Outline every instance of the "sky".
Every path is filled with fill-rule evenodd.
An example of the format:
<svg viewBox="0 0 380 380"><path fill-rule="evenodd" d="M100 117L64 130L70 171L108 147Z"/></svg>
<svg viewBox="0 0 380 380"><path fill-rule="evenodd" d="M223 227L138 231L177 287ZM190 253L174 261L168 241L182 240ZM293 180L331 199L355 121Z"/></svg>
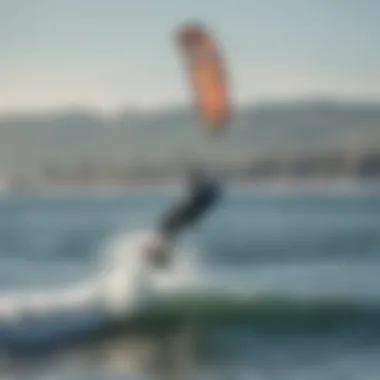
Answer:
<svg viewBox="0 0 380 380"><path fill-rule="evenodd" d="M377 40L380 35L380 1L376 0L0 0L0 113L22 110L46 110L64 107L82 106L112 112L128 107L141 107L152 108L188 102L190 97L181 61L173 39L173 32L184 22L195 20L205 23L220 40L228 66L233 99L239 103L325 96L358 100L380 100L380 45Z"/></svg>

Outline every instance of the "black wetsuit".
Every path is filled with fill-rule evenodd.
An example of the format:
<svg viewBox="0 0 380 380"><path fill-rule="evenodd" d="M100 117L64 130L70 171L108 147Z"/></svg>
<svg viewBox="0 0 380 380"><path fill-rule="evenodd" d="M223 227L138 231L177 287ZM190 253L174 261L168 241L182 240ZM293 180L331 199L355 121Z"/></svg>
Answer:
<svg viewBox="0 0 380 380"><path fill-rule="evenodd" d="M187 199L177 205L166 214L160 222L159 227L160 232L165 236L171 237L176 237L181 230L195 223L210 210L215 203L220 199L221 193L221 189L219 183L212 179L207 177L199 172L195 172L191 178L190 193Z"/></svg>

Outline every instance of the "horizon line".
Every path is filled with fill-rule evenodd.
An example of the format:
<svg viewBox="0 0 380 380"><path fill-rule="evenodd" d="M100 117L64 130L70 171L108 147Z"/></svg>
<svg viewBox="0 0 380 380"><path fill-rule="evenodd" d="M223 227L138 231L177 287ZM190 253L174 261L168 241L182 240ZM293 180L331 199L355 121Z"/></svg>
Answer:
<svg viewBox="0 0 380 380"><path fill-rule="evenodd" d="M19 116L52 115L57 114L78 112L91 114L103 117L115 117L127 113L133 113L146 115L177 111L179 110L186 111L190 111L194 110L194 103L181 101L162 104L148 105L143 103L133 104L124 104L111 107L104 107L97 105L91 105L84 103L78 103L42 106L33 106L29 107L25 106L0 108L0 118L4 118ZM309 95L269 97L264 97L236 102L233 106L237 111L250 107L256 107L272 105L312 103L339 104L365 105L380 106L380 98L368 97L369 98L337 95L319 94L309 94Z"/></svg>

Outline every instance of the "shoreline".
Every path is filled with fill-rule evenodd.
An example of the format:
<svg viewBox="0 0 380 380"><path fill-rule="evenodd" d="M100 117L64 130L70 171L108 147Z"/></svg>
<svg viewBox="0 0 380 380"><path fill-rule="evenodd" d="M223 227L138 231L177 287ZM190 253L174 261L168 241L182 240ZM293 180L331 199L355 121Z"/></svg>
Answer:
<svg viewBox="0 0 380 380"><path fill-rule="evenodd" d="M32 188L18 189L6 188L0 189L0 198L11 196L24 196L49 197L72 196L117 196L130 195L137 192L148 193L154 192L157 193L169 191L174 192L180 191L185 188L184 181L179 180L161 181L143 181L125 185L109 185L103 186L99 185L93 186L56 186L58 187L49 186ZM376 190L380 191L380 180L370 180L360 181L353 179L339 179L333 180L329 179L297 180L269 180L265 181L245 180L230 180L226 179L225 184L227 190L234 191L264 191L275 192L279 191L316 190L330 190L346 192L351 192L357 190Z"/></svg>

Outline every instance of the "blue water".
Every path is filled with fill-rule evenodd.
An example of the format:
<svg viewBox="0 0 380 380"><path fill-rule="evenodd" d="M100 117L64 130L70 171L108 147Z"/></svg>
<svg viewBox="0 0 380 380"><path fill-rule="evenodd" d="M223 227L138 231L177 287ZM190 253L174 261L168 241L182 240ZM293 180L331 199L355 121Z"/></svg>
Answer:
<svg viewBox="0 0 380 380"><path fill-rule="evenodd" d="M0 363L0 372L8 378L101 379L136 379L165 377L179 378L186 372L191 379L333 379L378 379L380 370L380 193L377 188L308 188L280 189L245 187L228 189L220 207L182 240L177 250L191 250L197 257L200 279L198 291L217 290L221 293L252 297L260 300L259 305L244 316L245 311L240 312L240 319L207 323L203 320L184 324L174 332L157 334L104 336L92 344L74 345L27 361L7 355ZM0 198L0 291L49 288L73 283L96 270L95 264L106 248L107 241L122 230L132 234L137 230L153 228L160 215L180 194L176 190L149 189L142 192L134 191L126 194L45 196L26 196L4 195ZM269 309L260 303L271 299L278 300ZM165 351L165 359L157 359ZM152 360L162 364L152 365Z"/></svg>

